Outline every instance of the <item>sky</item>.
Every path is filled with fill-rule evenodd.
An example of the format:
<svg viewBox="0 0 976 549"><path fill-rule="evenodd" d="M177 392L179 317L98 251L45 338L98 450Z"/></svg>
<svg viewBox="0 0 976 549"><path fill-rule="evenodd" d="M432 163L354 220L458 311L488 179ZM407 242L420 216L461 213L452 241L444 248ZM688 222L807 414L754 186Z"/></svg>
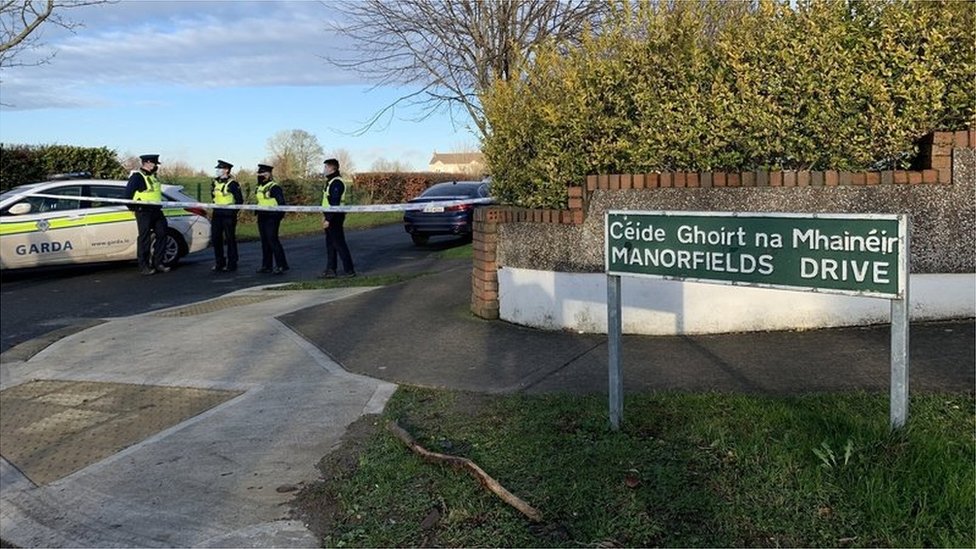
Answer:
<svg viewBox="0 0 976 549"><path fill-rule="evenodd" d="M425 170L433 153L476 149L478 141L465 118L442 111L421 121L419 108L400 107L362 135L356 133L382 109L416 88L378 88L354 74L337 70L322 57L350 44L332 29L342 22L330 1L124 0L116 3L63 10L63 16L83 25L71 32L54 25L41 26L38 47L16 61L31 61L33 56L55 56L42 65L0 68L0 141L5 145L39 145L56 144L114 149L121 158L158 152L163 163L179 161L211 174L218 158L249 170L270 157L267 141L278 132L299 129L315 135L327 155L338 149L348 150L354 169L366 172L376 159L398 161L416 171Z"/></svg>

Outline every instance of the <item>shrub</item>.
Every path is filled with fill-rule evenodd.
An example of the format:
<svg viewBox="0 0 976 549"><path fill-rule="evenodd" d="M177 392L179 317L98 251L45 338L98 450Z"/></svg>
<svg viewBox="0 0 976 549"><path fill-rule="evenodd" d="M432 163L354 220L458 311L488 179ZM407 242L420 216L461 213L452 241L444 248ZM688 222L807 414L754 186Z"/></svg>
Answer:
<svg viewBox="0 0 976 549"><path fill-rule="evenodd" d="M97 148L62 145L42 145L38 146L18 145L0 145L0 189L4 190L26 183L42 181L52 174L74 172L90 172L95 179L118 179L125 178L128 172L120 162L115 151L104 147Z"/></svg>
<svg viewBox="0 0 976 549"><path fill-rule="evenodd" d="M552 43L540 48L521 66L520 79L498 82L481 96L490 131L482 144L498 199L531 207L561 207L566 203L565 187L595 173L640 173L658 170L844 169L857 170L907 165L915 151L915 140L935 129L960 129L976 122L976 89L971 82L976 69L976 25L971 4L964 2L910 2L906 0L851 0L847 2L776 2L764 0L754 4L719 1L623 4L601 34L587 36L578 47Z"/></svg>

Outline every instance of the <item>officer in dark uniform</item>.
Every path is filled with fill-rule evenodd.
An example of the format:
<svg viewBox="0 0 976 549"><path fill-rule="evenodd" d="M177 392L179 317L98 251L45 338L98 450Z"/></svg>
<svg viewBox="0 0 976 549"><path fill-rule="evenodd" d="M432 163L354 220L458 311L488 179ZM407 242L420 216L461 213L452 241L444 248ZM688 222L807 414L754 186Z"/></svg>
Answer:
<svg viewBox="0 0 976 549"><path fill-rule="evenodd" d="M324 212L323 226L326 236L327 265L325 270L320 276L324 278L345 277L351 277L356 276L352 258L344 234L344 221L346 216L345 212ZM345 186L340 174L338 160L332 158L325 160L324 174L327 181L323 192L322 207L342 205L344 196ZM337 275L338 258L342 261L343 271Z"/></svg>
<svg viewBox="0 0 976 549"><path fill-rule="evenodd" d="M137 257L141 275L152 275L158 272L167 272L171 269L164 262L167 225L166 219L159 204L162 200L161 184L155 177L160 163L158 154L140 155L141 168L131 174L126 186L125 197L140 203L129 205L129 209L134 211L138 229L137 246Z"/></svg>
<svg viewBox="0 0 976 549"><path fill-rule="evenodd" d="M232 209L214 208L211 221L211 241L214 249L215 259L215 265L211 270L215 272L231 272L236 271L239 257L236 236L236 228L238 217L238 210ZM240 185L231 175L232 164L219 159L216 166L216 174L211 187L213 202L216 205L244 204ZM226 258L224 248L226 243Z"/></svg>
<svg viewBox="0 0 976 549"><path fill-rule="evenodd" d="M268 273L279 275L289 270L283 247L279 238L279 227L285 212L257 210L257 222L262 248L262 266L256 273ZM275 206L286 205L282 187L273 178L273 166L258 163L256 197L258 206Z"/></svg>

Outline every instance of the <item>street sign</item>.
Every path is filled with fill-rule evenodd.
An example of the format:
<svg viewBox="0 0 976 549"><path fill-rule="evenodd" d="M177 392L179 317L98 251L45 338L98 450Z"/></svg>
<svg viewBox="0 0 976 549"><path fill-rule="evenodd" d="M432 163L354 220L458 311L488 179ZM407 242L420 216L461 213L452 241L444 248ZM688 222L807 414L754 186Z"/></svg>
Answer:
<svg viewBox="0 0 976 549"><path fill-rule="evenodd" d="M908 346L909 342L908 295L910 232L907 215L865 214L807 214L662 211L607 211L605 218L605 268L607 276L607 320L610 424L618 430L623 414L623 388L621 354L622 321L621 276L635 276L841 294L889 299L891 312L890 424L893 429L903 427L908 417Z"/></svg>
<svg viewBox="0 0 976 549"><path fill-rule="evenodd" d="M609 211L606 220L606 274L649 276L661 278L893 298L903 296L905 281L899 271L900 259L905 252L904 226L897 215L780 214L703 212L643 212Z"/></svg>

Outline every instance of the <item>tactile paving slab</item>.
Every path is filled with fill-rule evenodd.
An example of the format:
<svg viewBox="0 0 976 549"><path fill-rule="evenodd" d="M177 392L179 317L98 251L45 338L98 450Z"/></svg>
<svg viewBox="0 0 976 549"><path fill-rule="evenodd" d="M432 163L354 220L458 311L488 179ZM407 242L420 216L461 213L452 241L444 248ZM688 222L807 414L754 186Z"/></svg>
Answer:
<svg viewBox="0 0 976 549"><path fill-rule="evenodd" d="M116 453L156 433L188 419L241 394L237 391L95 382L42 380L30 382L0 391L0 454L39 486L66 476Z"/></svg>
<svg viewBox="0 0 976 549"><path fill-rule="evenodd" d="M282 293L268 292L268 295L249 295L229 296L190 305L157 313L152 316L160 317L182 317L191 316L213 312L236 306L248 305L282 297Z"/></svg>

